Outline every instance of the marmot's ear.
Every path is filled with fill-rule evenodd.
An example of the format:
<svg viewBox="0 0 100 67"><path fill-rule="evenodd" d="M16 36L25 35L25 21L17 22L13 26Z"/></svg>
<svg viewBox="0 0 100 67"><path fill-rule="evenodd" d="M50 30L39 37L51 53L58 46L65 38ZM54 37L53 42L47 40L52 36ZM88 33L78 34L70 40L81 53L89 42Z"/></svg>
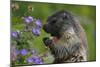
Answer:
<svg viewBox="0 0 100 67"><path fill-rule="evenodd" d="M73 17L73 15L71 13L67 12L63 12L62 15L63 19L68 20L72 19Z"/></svg>
<svg viewBox="0 0 100 67"><path fill-rule="evenodd" d="M68 14L66 14L65 11L62 15L63 20L64 19L68 19Z"/></svg>

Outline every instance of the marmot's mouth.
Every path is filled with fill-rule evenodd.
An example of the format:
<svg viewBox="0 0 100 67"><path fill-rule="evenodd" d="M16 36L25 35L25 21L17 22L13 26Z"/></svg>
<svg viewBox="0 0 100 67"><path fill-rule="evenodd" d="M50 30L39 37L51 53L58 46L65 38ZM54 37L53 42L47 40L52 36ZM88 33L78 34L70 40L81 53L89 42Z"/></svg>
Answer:
<svg viewBox="0 0 100 67"><path fill-rule="evenodd" d="M50 40L51 38L53 42L55 42L59 41L60 37L58 36L52 36L52 34Z"/></svg>
<svg viewBox="0 0 100 67"><path fill-rule="evenodd" d="M52 41L53 39L53 42L55 42L59 41L59 38L57 37L53 37Z"/></svg>

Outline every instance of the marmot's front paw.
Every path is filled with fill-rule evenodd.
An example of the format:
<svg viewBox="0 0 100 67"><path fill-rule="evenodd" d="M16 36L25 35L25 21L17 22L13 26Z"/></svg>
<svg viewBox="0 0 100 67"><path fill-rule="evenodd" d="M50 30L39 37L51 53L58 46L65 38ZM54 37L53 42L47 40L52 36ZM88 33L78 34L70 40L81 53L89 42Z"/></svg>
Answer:
<svg viewBox="0 0 100 67"><path fill-rule="evenodd" d="M44 40L43 41L46 46L50 46L48 45L52 44L52 40L51 40L47 37L46 37L42 39Z"/></svg>

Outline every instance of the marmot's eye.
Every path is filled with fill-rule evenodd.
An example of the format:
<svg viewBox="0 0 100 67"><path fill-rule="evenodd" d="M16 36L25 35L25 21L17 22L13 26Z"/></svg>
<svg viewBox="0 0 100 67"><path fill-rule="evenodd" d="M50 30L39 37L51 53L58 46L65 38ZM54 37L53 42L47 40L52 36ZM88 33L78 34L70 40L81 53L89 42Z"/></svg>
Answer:
<svg viewBox="0 0 100 67"><path fill-rule="evenodd" d="M55 22L58 20L54 19L51 21L51 24L57 23Z"/></svg>

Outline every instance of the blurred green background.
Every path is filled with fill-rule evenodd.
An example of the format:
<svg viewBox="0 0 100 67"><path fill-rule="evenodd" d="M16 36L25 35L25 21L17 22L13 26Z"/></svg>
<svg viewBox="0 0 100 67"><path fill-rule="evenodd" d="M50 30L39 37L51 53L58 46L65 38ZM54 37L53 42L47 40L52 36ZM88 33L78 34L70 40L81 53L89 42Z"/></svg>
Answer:
<svg viewBox="0 0 100 67"><path fill-rule="evenodd" d="M33 16L33 17L41 19L42 23L44 24L46 21L47 17L51 15L51 14L56 12L57 11L62 10L66 10L70 12L78 19L85 30L87 35L88 45L88 56L89 54L88 59L90 61L95 61L96 59L96 6L82 5L66 4L49 3L31 2L15 1L12 1L11 6L11 30L20 30L23 26L22 22L21 24L22 20L22 17L25 16ZM46 33L42 30L41 29L41 34L38 38L37 36L33 41L32 39L33 45L30 46L33 47L37 49L37 51L41 53L41 52L45 52L47 50L43 44L42 39L44 37L49 36L50 35Z"/></svg>

